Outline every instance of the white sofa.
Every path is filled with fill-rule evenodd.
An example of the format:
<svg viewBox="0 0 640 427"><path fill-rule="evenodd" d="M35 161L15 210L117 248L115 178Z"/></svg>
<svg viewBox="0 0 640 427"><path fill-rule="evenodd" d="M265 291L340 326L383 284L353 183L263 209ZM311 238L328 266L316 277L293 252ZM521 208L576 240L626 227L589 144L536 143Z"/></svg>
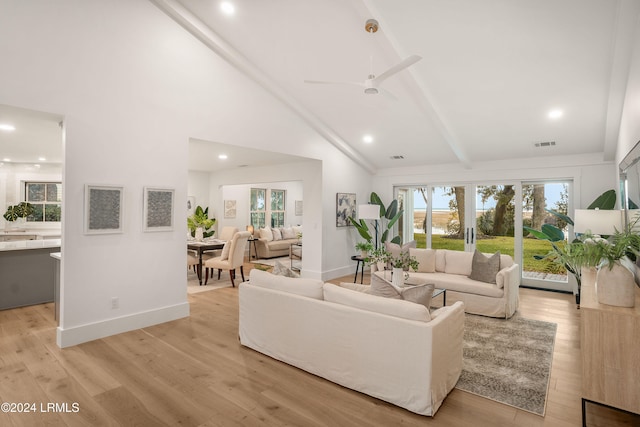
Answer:
<svg viewBox="0 0 640 427"><path fill-rule="evenodd" d="M297 235L302 233L302 226L293 226L291 227L285 227L278 229L278 232L274 233L275 229L268 228L258 229L254 230L254 235L257 258L265 259L277 257L288 256L290 248L292 244L301 243ZM293 250L300 252L299 248Z"/></svg>
<svg viewBox="0 0 640 427"><path fill-rule="evenodd" d="M520 277L519 266L515 263L510 255L500 254L499 270L495 277L495 283L488 283L470 278L472 271L474 253L441 249L418 249L412 248L408 250L411 256L415 256L419 263L418 271L409 271L410 278L418 279L435 284L436 288L447 289L446 296L447 304L459 301L464 302L465 312L493 317L510 318L518 308ZM372 274L383 275L385 273L372 266Z"/></svg>
<svg viewBox="0 0 640 427"><path fill-rule="evenodd" d="M250 280L239 285L239 336L242 345L346 387L391 403L422 415L434 415L456 383L461 373L464 319L464 308L462 302L441 308L432 313L423 305L370 295L313 279L282 277L255 269L250 272Z"/></svg>

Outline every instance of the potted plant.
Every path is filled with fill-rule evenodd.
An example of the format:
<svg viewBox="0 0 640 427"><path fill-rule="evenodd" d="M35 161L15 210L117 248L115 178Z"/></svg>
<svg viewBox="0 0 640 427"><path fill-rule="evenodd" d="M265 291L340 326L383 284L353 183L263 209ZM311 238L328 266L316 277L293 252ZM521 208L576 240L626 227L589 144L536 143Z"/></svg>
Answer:
<svg viewBox="0 0 640 427"><path fill-rule="evenodd" d="M355 249L361 252L361 256L364 260L368 257L368 252L373 250L374 249L373 245L369 242L359 242L355 244Z"/></svg>
<svg viewBox="0 0 640 427"><path fill-rule="evenodd" d="M212 237L215 231L209 229L215 224L216 220L215 218L208 218L208 207L203 210L201 206L197 206L193 214L187 218L187 224L192 237L196 238L196 240L201 241L205 238Z"/></svg>
<svg viewBox="0 0 640 427"><path fill-rule="evenodd" d="M3 216L8 222L12 222L16 221L19 223L23 223L27 220L25 219L34 212L34 208L30 203L26 202L20 202L19 204L7 207L7 210Z"/></svg>
<svg viewBox="0 0 640 427"><path fill-rule="evenodd" d="M632 223L627 225L623 231L618 231L607 239L598 239L594 244L598 251L600 262L596 278L597 288L596 296L599 303L616 306L627 307L635 307L635 286L638 282L638 269L636 262L640 253L640 236L633 231L638 219Z"/></svg>
<svg viewBox="0 0 640 427"><path fill-rule="evenodd" d="M387 265L391 267L392 271L391 281L394 285L399 287L403 286L406 271L410 269L417 270L419 264L416 258L412 256L410 256L408 252L401 252L399 255L395 256L385 249L378 249L373 251L371 255L367 259L367 263L374 265L378 268L382 265L386 269Z"/></svg>

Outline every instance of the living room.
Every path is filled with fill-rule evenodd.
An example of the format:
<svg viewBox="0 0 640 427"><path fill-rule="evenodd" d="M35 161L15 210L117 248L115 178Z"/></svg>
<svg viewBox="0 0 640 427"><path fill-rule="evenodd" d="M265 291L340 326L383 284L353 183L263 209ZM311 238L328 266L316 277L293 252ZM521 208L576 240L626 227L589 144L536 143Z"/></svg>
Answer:
<svg viewBox="0 0 640 427"><path fill-rule="evenodd" d="M189 140L216 141L250 150L266 150L310 160L286 165L242 168L215 174L209 192L226 185L292 181L302 182L304 209L304 274L316 279L330 280L353 274L354 246L358 238L352 227L335 227L336 193L354 193L358 204L365 203L373 190L385 200L394 199L396 186L409 185L564 179L573 181L572 207L583 208L608 188L618 189L618 164L640 139L639 106L640 44L637 28L637 2L563 2L563 6L544 4L530 11L527 1L510 7L496 1L476 8L469 2L458 5L471 11L444 9L442 18L434 17L436 6L406 5L405 19L415 7L436 33L421 39L433 53L383 84L400 99L401 113L378 99L346 102L340 87L304 86L303 79L360 80L368 74L371 43L363 24L374 14L382 26L376 37L387 31L398 39L384 38L373 43L377 69L386 69L421 48L419 40L399 46L403 30L392 14L375 15L372 10L394 8L389 2L329 2L304 11L293 3L289 25L289 43L311 52L312 59L300 65L292 87L305 93L306 104L291 96L284 75L270 70L260 74L261 61L296 64L298 58L270 45L267 29L280 21L265 20L258 26L245 26L242 40L194 34L173 20L183 4L193 9L210 7L203 2L145 1L113 4L98 2L1 1L0 51L2 55L0 104L56 114L64 118L61 318L54 341L64 349L109 336L186 318L196 309L184 290L184 247L186 212L176 208L172 232L146 233L142 228L143 188L151 185L174 189L177 207L189 198ZM503 19L508 11L534 28L539 19L564 18L585 33L592 27L597 44L590 38L576 42L574 51L551 51L548 43L539 47L538 57L549 68L569 67L573 57L578 64L552 86L555 99L533 98L499 107L490 101L499 94L523 89L512 80L524 80L535 94L554 81L553 74L523 73L516 63L495 69L481 67L472 51L456 49L483 35L482 26L471 26L477 33L468 34L460 29L473 24L476 12L489 33L495 8ZM85 186L90 183L124 187L124 230L119 234L87 235L83 231ZM547 110L563 102L563 84L583 94L566 107L564 121L547 122ZM569 85L588 71L595 62L579 62L589 50L598 51L597 88ZM386 114L396 123L370 145L360 141L372 122L387 122ZM437 47L447 26L458 29L444 33L456 43L449 53ZM266 5L256 6L254 20L277 14ZM209 206L221 218L223 197L209 198ZM502 131L473 135L484 121ZM555 148L535 150L534 142L558 140ZM529 105L531 109L514 124L508 116ZM235 19L214 29L233 34ZM339 115L353 126L328 126ZM397 135L416 134L404 149ZM453 122L442 121L457 109L466 110ZM233 52L242 52L257 50L252 62ZM501 46L511 33L498 34L495 46ZM523 51L507 46L505 57ZM466 92L474 94L473 106L462 96ZM457 73L474 68L476 77ZM433 72L426 81L415 72ZM501 51L483 53L494 60ZM582 107L590 114L576 119ZM114 296L121 302L118 308L111 306ZM555 24L553 35L566 31ZM444 108L443 100L458 100ZM350 114L336 107L344 103ZM307 42L307 33L319 35Z"/></svg>

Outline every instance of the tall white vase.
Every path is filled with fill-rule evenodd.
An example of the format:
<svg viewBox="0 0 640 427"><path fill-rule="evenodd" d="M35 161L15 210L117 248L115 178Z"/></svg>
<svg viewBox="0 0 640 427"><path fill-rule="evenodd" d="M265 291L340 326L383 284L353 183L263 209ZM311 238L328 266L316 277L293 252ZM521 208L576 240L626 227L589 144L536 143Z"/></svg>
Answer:
<svg viewBox="0 0 640 427"><path fill-rule="evenodd" d="M196 241L203 241L204 236L204 231L202 227L198 227L195 231L195 237Z"/></svg>
<svg viewBox="0 0 640 427"><path fill-rule="evenodd" d="M635 303L635 281L634 274L630 269L623 265L617 260L611 269L606 265L599 268L596 281L596 289L597 299L599 303L609 305L623 307L634 307Z"/></svg>
<svg viewBox="0 0 640 427"><path fill-rule="evenodd" d="M395 268L394 266L393 270L392 279L392 284L397 287L403 287L404 285L404 272L402 268Z"/></svg>

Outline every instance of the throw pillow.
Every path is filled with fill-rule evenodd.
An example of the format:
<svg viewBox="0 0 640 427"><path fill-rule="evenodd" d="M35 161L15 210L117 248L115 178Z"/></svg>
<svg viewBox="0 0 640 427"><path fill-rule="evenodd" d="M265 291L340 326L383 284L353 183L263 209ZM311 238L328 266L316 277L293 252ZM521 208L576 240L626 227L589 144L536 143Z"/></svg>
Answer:
<svg viewBox="0 0 640 427"><path fill-rule="evenodd" d="M297 238L296 234L291 227L287 227L282 229L282 238L285 239L295 239Z"/></svg>
<svg viewBox="0 0 640 427"><path fill-rule="evenodd" d="M272 232L274 242L275 241L284 239L281 232L281 229L276 228L272 228L271 230Z"/></svg>
<svg viewBox="0 0 640 427"><path fill-rule="evenodd" d="M500 253L499 251L489 257L486 256L477 250L474 251L472 263L472 270L470 276L471 279L488 283L496 283L496 276L500 269Z"/></svg>
<svg viewBox="0 0 640 427"><path fill-rule="evenodd" d="M228 259L231 245L230 241L225 242L225 243L221 252L221 255L220 259L221 261L226 260Z"/></svg>
<svg viewBox="0 0 640 427"><path fill-rule="evenodd" d="M260 238L264 239L267 241L271 241L273 240L273 236L272 232L270 228L260 228L259 231Z"/></svg>
<svg viewBox="0 0 640 427"><path fill-rule="evenodd" d="M401 299L400 290L396 288L390 283L378 276L378 274L373 274L371 277L370 291L369 294L374 295L388 298Z"/></svg>
<svg viewBox="0 0 640 427"><path fill-rule="evenodd" d="M394 299L401 299L423 305L428 309L429 309L433 293L435 288L435 284L428 284L424 281L421 282L423 283L413 282L417 284L406 286L398 289L389 282L385 280L376 273L371 276L370 294L377 296Z"/></svg>
<svg viewBox="0 0 640 427"><path fill-rule="evenodd" d="M429 310L433 294L435 287L435 283L428 284L427 283L414 286L407 286L403 288L401 293L402 299L423 305Z"/></svg>
<svg viewBox="0 0 640 427"><path fill-rule="evenodd" d="M432 249L425 249L409 248L409 255L415 257L419 264L418 267L417 272L426 273L435 273L436 269L436 251Z"/></svg>
<svg viewBox="0 0 640 427"><path fill-rule="evenodd" d="M272 271L272 274L281 276L290 277L300 277L300 276L289 268L287 267L279 261L275 261L275 263L274 267Z"/></svg>
<svg viewBox="0 0 640 427"><path fill-rule="evenodd" d="M416 242L417 241L413 240L401 246L395 243L386 242L385 245L386 250L391 253L394 257L398 257L401 253L405 252L409 252L410 248L416 248Z"/></svg>

